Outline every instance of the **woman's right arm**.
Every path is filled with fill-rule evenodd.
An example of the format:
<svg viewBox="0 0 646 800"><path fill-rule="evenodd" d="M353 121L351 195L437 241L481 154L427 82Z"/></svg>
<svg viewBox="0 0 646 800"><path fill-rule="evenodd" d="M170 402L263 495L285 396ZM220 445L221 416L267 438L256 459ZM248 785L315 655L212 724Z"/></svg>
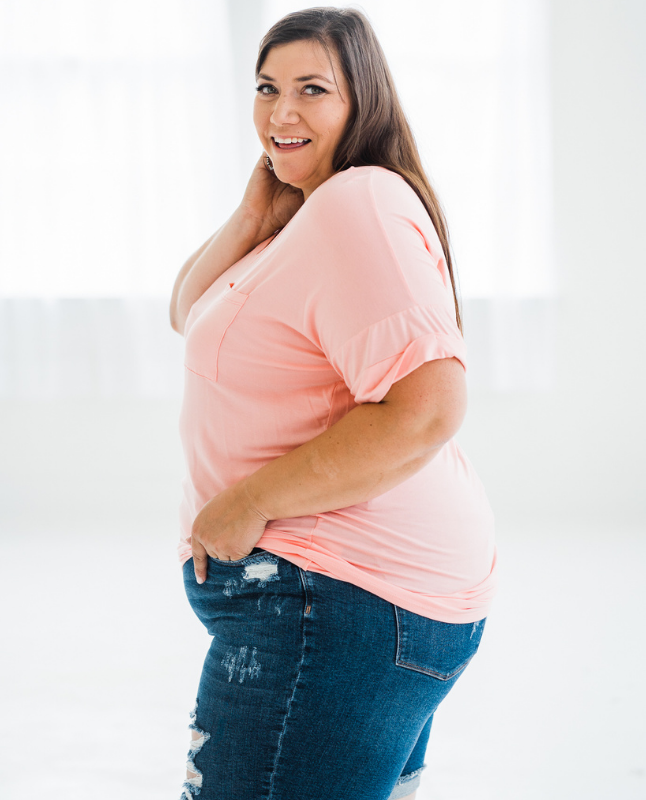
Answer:
<svg viewBox="0 0 646 800"><path fill-rule="evenodd" d="M226 223L200 248L184 264L175 282L170 305L170 321L173 329L183 335L185 323L192 306L222 273L252 250L264 239L260 238L261 230L257 220L247 215L239 207Z"/></svg>
<svg viewBox="0 0 646 800"><path fill-rule="evenodd" d="M172 328L183 336L186 319L192 306L214 282L225 271L288 222L304 202L302 191L280 181L265 165L263 154L255 166L245 191L242 202L227 222L188 259L181 269L174 286L170 306L170 319Z"/></svg>

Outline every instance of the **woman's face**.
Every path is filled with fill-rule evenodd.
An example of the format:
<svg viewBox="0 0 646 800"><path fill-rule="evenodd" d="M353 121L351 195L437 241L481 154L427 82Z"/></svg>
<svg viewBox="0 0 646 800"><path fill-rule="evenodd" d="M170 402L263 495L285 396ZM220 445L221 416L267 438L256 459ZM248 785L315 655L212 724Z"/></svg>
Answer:
<svg viewBox="0 0 646 800"><path fill-rule="evenodd" d="M333 174L332 159L351 112L349 89L334 50L330 48L331 63L325 50L318 42L306 40L273 47L267 55L257 79L257 94L254 105L254 123L263 147L272 160L276 176L283 182L301 189L306 200L313 191ZM285 139L303 139L307 142L280 143Z"/></svg>

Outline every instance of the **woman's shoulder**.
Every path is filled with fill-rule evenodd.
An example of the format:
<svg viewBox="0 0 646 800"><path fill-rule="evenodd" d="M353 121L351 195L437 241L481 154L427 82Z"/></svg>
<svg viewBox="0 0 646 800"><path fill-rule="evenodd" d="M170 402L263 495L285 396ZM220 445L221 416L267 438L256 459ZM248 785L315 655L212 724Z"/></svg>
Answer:
<svg viewBox="0 0 646 800"><path fill-rule="evenodd" d="M369 165L349 168L333 175L316 189L308 201L311 205L311 211L317 213L326 209L333 213L337 217L349 214L352 218L359 211L365 214L370 208L380 216L387 212L405 213L411 210L425 211L415 192L403 177L396 172L385 167Z"/></svg>
<svg viewBox="0 0 646 800"><path fill-rule="evenodd" d="M401 185L408 186L405 180L395 171L377 165L367 165L369 166L350 167L333 175L315 191L322 196L336 195L350 191L359 193L369 191L376 185L387 185L393 187Z"/></svg>
<svg viewBox="0 0 646 800"><path fill-rule="evenodd" d="M427 250L436 254L438 260L442 255L442 247L432 221L422 201L407 180L395 171L379 166L362 166L349 168L334 175L316 189L305 204L307 211L303 218L303 224L320 224L324 220L328 237L333 230L337 235L331 238L337 240L344 230L356 235L385 237L390 241L417 243L421 233ZM407 232L411 236L406 240Z"/></svg>

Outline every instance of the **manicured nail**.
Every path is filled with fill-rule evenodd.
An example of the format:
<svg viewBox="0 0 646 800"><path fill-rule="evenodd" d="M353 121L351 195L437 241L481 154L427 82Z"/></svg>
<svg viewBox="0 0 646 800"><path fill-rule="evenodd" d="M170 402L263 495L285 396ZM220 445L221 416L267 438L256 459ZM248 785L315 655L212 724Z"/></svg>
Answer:
<svg viewBox="0 0 646 800"><path fill-rule="evenodd" d="M204 581L204 579L197 575L196 576L196 580L198 584L202 584Z"/></svg>

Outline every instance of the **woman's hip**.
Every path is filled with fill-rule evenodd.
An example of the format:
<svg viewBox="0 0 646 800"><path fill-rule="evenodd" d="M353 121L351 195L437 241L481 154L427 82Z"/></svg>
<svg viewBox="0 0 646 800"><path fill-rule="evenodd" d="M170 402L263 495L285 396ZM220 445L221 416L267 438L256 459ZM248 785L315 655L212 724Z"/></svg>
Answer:
<svg viewBox="0 0 646 800"><path fill-rule="evenodd" d="M193 763L210 785L235 787L244 796L285 800L305 796L313 800L347 797L351 788L354 797L386 798L403 773L421 732L478 647L484 623L457 625L439 622L416 615L351 584L302 569L280 557L258 548L236 563L209 559L207 582L197 585L191 560L183 567L186 590L191 605L213 638L201 677L194 728L209 735ZM203 784L205 800L211 797Z"/></svg>

